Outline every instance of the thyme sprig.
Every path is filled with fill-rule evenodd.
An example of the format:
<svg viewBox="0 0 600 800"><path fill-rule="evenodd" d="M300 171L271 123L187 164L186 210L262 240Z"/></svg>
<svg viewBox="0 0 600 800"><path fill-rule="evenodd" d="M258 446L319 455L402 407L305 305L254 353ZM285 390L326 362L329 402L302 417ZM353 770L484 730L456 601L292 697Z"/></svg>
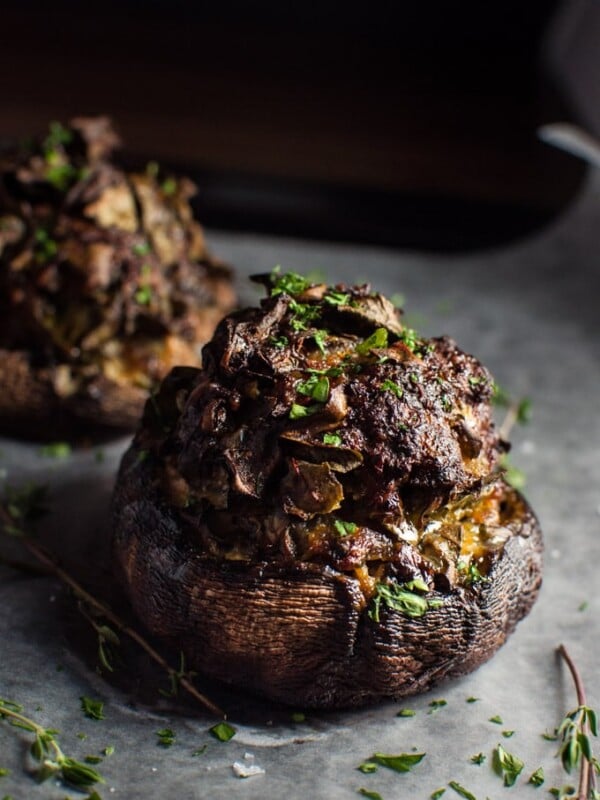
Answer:
<svg viewBox="0 0 600 800"><path fill-rule="evenodd" d="M102 652L101 636L108 640L116 635L114 629L131 639L165 671L172 686L179 686L210 712L219 717L225 717L224 711L196 688L193 683L190 673L182 674L181 669L172 666L142 635L123 620L107 605L95 597L80 584L47 553L29 534L26 523L39 516L40 487L33 486L26 491L12 490L8 498L3 498L0 502L0 530L17 538L34 558L63 583L70 588L79 601L84 603L94 614L99 616L109 623L101 626L94 625L99 636L99 651Z"/></svg>
<svg viewBox="0 0 600 800"><path fill-rule="evenodd" d="M30 755L39 764L35 773L38 780L43 781L53 777L58 777L64 782L75 787L86 788L105 781L101 774L88 764L83 763L66 755L57 741L58 731L44 727L22 713L22 707L10 701L0 698L0 719L6 720L12 726L33 734L35 738L30 748Z"/></svg>
<svg viewBox="0 0 600 800"><path fill-rule="evenodd" d="M557 735L561 742L557 755L561 760L564 770L570 774L574 769L579 769L579 783L577 796L578 800L600 800L600 794L596 787L596 773L600 773L600 763L593 753L590 736L598 737L597 713L587 705L585 690L581 676L574 662L563 644L558 647L557 652L567 665L575 685L578 704L577 708L567 713L558 728Z"/></svg>

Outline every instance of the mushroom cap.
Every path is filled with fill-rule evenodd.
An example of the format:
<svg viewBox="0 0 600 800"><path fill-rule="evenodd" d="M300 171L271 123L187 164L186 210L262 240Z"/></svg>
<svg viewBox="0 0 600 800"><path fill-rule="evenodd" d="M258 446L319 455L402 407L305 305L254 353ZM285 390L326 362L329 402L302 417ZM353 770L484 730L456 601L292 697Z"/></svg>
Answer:
<svg viewBox="0 0 600 800"><path fill-rule="evenodd" d="M8 432L36 436L59 418L67 433L69 425L133 429L148 393L177 364L200 365L202 345L210 338L218 321L236 303L229 269L207 250L201 225L194 219L189 199L196 191L190 180L170 175L151 162L145 172L126 172L111 159L119 140L108 117L74 118L67 127L53 122L46 137L0 157L0 375L8 389L0 403L0 425Z"/></svg>
<svg viewBox="0 0 600 800"><path fill-rule="evenodd" d="M351 707L422 692L446 678L462 675L474 670L494 654L533 605L541 585L542 563L542 537L538 522L525 500L505 485L506 496L514 499L515 512L508 521L512 533L494 557L485 582L433 593L442 604L416 619L384 607L377 623L369 615L358 580L326 565L311 563L283 565L265 561L251 564L206 558L189 532L184 531L175 509L165 499L156 482L154 457L134 443L122 462L113 503L115 561L134 608L148 630L185 655L189 667L211 677L296 707L329 709Z"/></svg>
<svg viewBox="0 0 600 800"><path fill-rule="evenodd" d="M119 472L114 498L115 558L137 613L151 631L185 653L192 668L283 702L326 708L353 706L424 690L445 676L466 673L491 656L534 602L541 580L541 531L528 503L504 481L497 462L505 446L495 429L491 411L492 378L482 365L448 338L424 339L406 327L389 301L364 287L314 285L296 274L268 276L269 295L258 308L239 311L222 320L203 352L204 369L174 369L145 408L143 419Z"/></svg>

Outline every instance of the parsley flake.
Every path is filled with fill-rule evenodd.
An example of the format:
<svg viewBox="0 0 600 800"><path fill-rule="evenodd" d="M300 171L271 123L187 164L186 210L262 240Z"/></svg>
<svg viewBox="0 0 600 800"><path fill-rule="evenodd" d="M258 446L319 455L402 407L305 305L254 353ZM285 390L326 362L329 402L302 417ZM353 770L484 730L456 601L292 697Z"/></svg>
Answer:
<svg viewBox="0 0 600 800"><path fill-rule="evenodd" d="M396 717L407 718L416 716L416 711L412 709L410 709L404 708L397 712Z"/></svg>
<svg viewBox="0 0 600 800"><path fill-rule="evenodd" d="M356 352L361 355L366 355L373 349L385 348L388 344L388 331L384 328L378 328L375 332L362 342L356 346Z"/></svg>
<svg viewBox="0 0 600 800"><path fill-rule="evenodd" d="M396 755L380 753L374 753L366 763L374 763L388 768L400 773L406 773L422 761L426 754L424 753L401 753Z"/></svg>
<svg viewBox="0 0 600 800"><path fill-rule="evenodd" d="M389 379L385 379L381 384L380 388L384 391L390 391L394 393L398 398L401 398L403 394L403 390L401 386L395 382Z"/></svg>
<svg viewBox="0 0 600 800"><path fill-rule="evenodd" d="M83 696L80 699L82 711L86 717L97 721L105 719L104 712L104 702Z"/></svg>
<svg viewBox="0 0 600 800"><path fill-rule="evenodd" d="M470 704L480 701L480 698L472 696L466 699L466 702Z"/></svg>
<svg viewBox="0 0 600 800"><path fill-rule="evenodd" d="M237 731L234 727L223 721L218 723L209 729L209 731L213 737L222 742L227 742L235 736Z"/></svg>
<svg viewBox="0 0 600 800"><path fill-rule="evenodd" d="M357 769L364 774L372 774L378 770L378 766L375 762L371 761L366 761L359 765Z"/></svg>
<svg viewBox="0 0 600 800"><path fill-rule="evenodd" d="M544 783L545 779L543 768L540 767L534 771L529 778L528 783L536 787L540 786Z"/></svg>
<svg viewBox="0 0 600 800"><path fill-rule="evenodd" d="M336 447L340 447L342 444L342 440L339 434L333 433L325 433L323 436L323 443L329 445L335 446Z"/></svg>
<svg viewBox="0 0 600 800"><path fill-rule="evenodd" d="M41 456L56 459L66 459L71 453L71 445L66 442L56 442L52 443L49 443L41 447L38 452Z"/></svg>
<svg viewBox="0 0 600 800"><path fill-rule="evenodd" d="M165 728L155 732L158 739L158 745L166 748L171 747L175 743L176 739L176 734L171 728Z"/></svg>
<svg viewBox="0 0 600 800"><path fill-rule="evenodd" d="M272 287L270 293L272 297L274 297L284 293L290 295L300 294L310 287L310 282L303 276L294 272L288 272L280 275L276 267L271 274Z"/></svg>
<svg viewBox="0 0 600 800"><path fill-rule="evenodd" d="M315 404L307 406L304 406L300 404L294 403L291 408L289 414L289 418L292 420L300 419L311 415L318 411L322 408L322 404Z"/></svg>
<svg viewBox="0 0 600 800"><path fill-rule="evenodd" d="M431 714L434 713L447 705L447 701L444 699L437 699L439 700L434 700L429 703L430 711L427 713Z"/></svg>
<svg viewBox="0 0 600 800"><path fill-rule="evenodd" d="M339 535L343 537L355 533L358 528L356 523L344 521L340 519L334 519L334 527Z"/></svg>
<svg viewBox="0 0 600 800"><path fill-rule="evenodd" d="M466 800L476 800L476 797L468 790L456 781L450 781L448 785L458 794Z"/></svg>
<svg viewBox="0 0 600 800"><path fill-rule="evenodd" d="M329 290L323 298L324 302L334 306L344 305L348 305L350 297L350 293L345 293L334 290Z"/></svg>
<svg viewBox="0 0 600 800"><path fill-rule="evenodd" d="M283 349L289 345L289 340L287 336L283 335L279 337L272 337L274 336L269 337L269 344L280 349Z"/></svg>
<svg viewBox="0 0 600 800"><path fill-rule="evenodd" d="M372 800L383 800L382 796L378 792L362 787L358 789L358 793L363 796Z"/></svg>
<svg viewBox="0 0 600 800"><path fill-rule="evenodd" d="M495 724L501 725L503 724L503 720L502 719L499 715L492 716L494 717L489 718L489 721Z"/></svg>
<svg viewBox="0 0 600 800"><path fill-rule="evenodd" d="M486 759L486 755L481 752L477 754L472 756L471 756L470 760L473 764L480 765L484 763Z"/></svg>
<svg viewBox="0 0 600 800"><path fill-rule="evenodd" d="M301 394L309 397L320 403L326 403L329 396L330 387L329 380L325 375L321 375L311 374L307 380L299 382L296 386L296 391Z"/></svg>
<svg viewBox="0 0 600 800"><path fill-rule="evenodd" d="M524 762L516 756L509 753L499 744L494 752L494 769L497 774L503 778L504 785L507 787L513 786L522 771L524 767Z"/></svg>
<svg viewBox="0 0 600 800"><path fill-rule="evenodd" d="M376 622L380 622L380 611L382 602L389 609L414 618L423 616L431 608L438 608L442 602L437 598L429 599L411 591L409 584L386 583L378 583L371 607L368 612L369 617ZM423 586L429 589L424 582L418 584L413 580L412 587L423 591Z"/></svg>
<svg viewBox="0 0 600 800"><path fill-rule="evenodd" d="M147 255L151 250L150 244L146 241L142 242L136 243L132 246L132 251L134 255L141 256Z"/></svg>

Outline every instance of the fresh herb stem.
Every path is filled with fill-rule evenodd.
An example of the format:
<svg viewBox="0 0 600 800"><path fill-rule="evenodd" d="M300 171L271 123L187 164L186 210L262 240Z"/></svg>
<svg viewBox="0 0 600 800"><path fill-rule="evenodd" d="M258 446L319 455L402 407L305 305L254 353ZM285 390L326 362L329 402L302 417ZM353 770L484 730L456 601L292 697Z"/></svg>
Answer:
<svg viewBox="0 0 600 800"><path fill-rule="evenodd" d="M181 676L145 638L113 612L109 607L92 595L61 567L35 542L29 536L21 536L20 540L26 549L46 568L73 591L76 596L112 623L112 625L132 640L154 660L167 674L171 680L177 680L180 686L199 703L216 716L225 717L224 711L200 692L186 676ZM13 524L12 517L0 502L0 524L9 526Z"/></svg>
<svg viewBox="0 0 600 800"><path fill-rule="evenodd" d="M0 719L5 718L14 720L18 726L27 731L44 736L46 735L46 729L42 726L15 710L8 707L4 704L0 702ZM47 744L53 748L56 758L58 763L66 757L55 738L52 736L47 739Z"/></svg>
<svg viewBox="0 0 600 800"><path fill-rule="evenodd" d="M588 757L585 752L581 751L580 756L580 773L577 800L586 800L595 793L596 785L595 772L596 760ZM557 649L558 654L565 662L572 676L576 691L578 706L577 711L588 711L585 689L582 678L576 665L564 645L562 643ZM569 725L563 737L563 745L560 752L568 745L568 736L575 734L577 743L583 737L589 740L590 727L589 722L589 714L582 713L578 715L578 726ZM566 715L565 722L569 719L573 715Z"/></svg>

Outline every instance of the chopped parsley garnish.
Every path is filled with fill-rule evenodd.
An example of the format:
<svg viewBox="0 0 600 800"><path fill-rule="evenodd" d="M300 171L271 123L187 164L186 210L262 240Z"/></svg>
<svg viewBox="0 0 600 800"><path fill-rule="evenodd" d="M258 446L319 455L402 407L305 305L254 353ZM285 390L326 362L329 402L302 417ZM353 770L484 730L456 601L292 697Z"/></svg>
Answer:
<svg viewBox="0 0 600 800"><path fill-rule="evenodd" d="M489 718L489 721L495 724L501 725L503 724L503 720L502 719L499 715L492 716L494 717Z"/></svg>
<svg viewBox="0 0 600 800"><path fill-rule="evenodd" d="M310 287L310 282L303 276L294 272L289 272L279 275L276 267L271 274L272 287L270 293L272 297L285 293L289 295L293 295L300 294Z"/></svg>
<svg viewBox="0 0 600 800"><path fill-rule="evenodd" d="M502 732L502 736L505 738L511 738L515 733L515 731L513 730L503 730Z"/></svg>
<svg viewBox="0 0 600 800"><path fill-rule="evenodd" d="M147 284L142 284L137 290L134 295L135 301L140 305L150 305L152 300L152 288Z"/></svg>
<svg viewBox="0 0 600 800"><path fill-rule="evenodd" d="M411 328L404 328L400 335L400 341L402 341L408 349L415 353L420 344L419 338L415 330Z"/></svg>
<svg viewBox="0 0 600 800"><path fill-rule="evenodd" d="M480 698L472 696L471 696L466 699L467 704L468 703L470 704L481 701L480 700Z"/></svg>
<svg viewBox="0 0 600 800"><path fill-rule="evenodd" d="M372 774L378 770L378 766L375 762L371 761L366 761L359 765L358 770L364 774Z"/></svg>
<svg viewBox="0 0 600 800"><path fill-rule="evenodd" d="M10 774L10 770L6 768L0 768L0 778L3 777L7 776Z"/></svg>
<svg viewBox="0 0 600 800"><path fill-rule="evenodd" d="M445 787L441 787L433 792L430 796L430 800L438 800L444 795L446 791Z"/></svg>
<svg viewBox="0 0 600 800"><path fill-rule="evenodd" d="M380 622L380 612L382 603L389 609L413 618L422 617L430 608L437 608L442 605L442 601L437 599L429 599L410 590L407 584L387 583L378 583L371 607L368 612L369 617L376 622ZM422 587L413 581L412 586L423 591Z"/></svg>
<svg viewBox="0 0 600 800"><path fill-rule="evenodd" d="M449 786L458 794L466 800L477 800L475 796L468 790L456 781L449 781Z"/></svg>
<svg viewBox="0 0 600 800"><path fill-rule="evenodd" d="M73 133L67 128L57 121L52 121L49 125L49 133L44 140L42 145L43 149L46 153L68 144L73 140Z"/></svg>
<svg viewBox="0 0 600 800"><path fill-rule="evenodd" d="M383 800L382 796L378 792L362 787L358 789L358 793L364 797L369 798L369 800Z"/></svg>
<svg viewBox="0 0 600 800"><path fill-rule="evenodd" d="M457 570L461 576L464 584L468 587L480 582L489 582L489 578L481 573L477 566L473 563L466 564L463 560L457 563Z"/></svg>
<svg viewBox="0 0 600 800"><path fill-rule="evenodd" d="M325 433L323 436L323 443L329 445L335 446L336 447L340 447L342 444L342 440L339 434L333 433Z"/></svg>
<svg viewBox="0 0 600 800"><path fill-rule="evenodd" d="M481 752L477 754L472 756L470 760L473 764L480 765L484 763L486 759L486 755Z"/></svg>
<svg viewBox="0 0 600 800"><path fill-rule="evenodd" d="M289 307L293 314L289 324L295 332L307 330L309 326L320 314L320 310L318 306L309 304L299 303L292 298L289 303Z"/></svg>
<svg viewBox="0 0 600 800"><path fill-rule="evenodd" d="M388 768L400 773L406 773L422 761L426 754L424 753L402 753L395 755L380 753L376 753L371 756L367 763L373 762L377 764Z"/></svg>
<svg viewBox="0 0 600 800"><path fill-rule="evenodd" d="M352 522L344 521L340 519L334 519L334 527L339 535L343 537L355 533L358 528L357 524Z"/></svg>
<svg viewBox="0 0 600 800"><path fill-rule="evenodd" d="M452 408L452 403L448 395L444 393L445 394L442 394L440 399L443 410L447 412L451 410Z"/></svg>
<svg viewBox="0 0 600 800"><path fill-rule="evenodd" d="M115 751L115 747L111 745L109 745L102 750L102 754L107 757L113 755Z"/></svg>
<svg viewBox="0 0 600 800"><path fill-rule="evenodd" d="M447 705L447 701L444 699L437 699L439 700L434 700L429 703L430 711L427 713L431 714L434 713Z"/></svg>
<svg viewBox="0 0 600 800"><path fill-rule="evenodd" d="M397 712L396 716L398 717L405 718L412 717L416 716L416 711L412 709L409 709L405 708Z"/></svg>
<svg viewBox="0 0 600 800"><path fill-rule="evenodd" d="M23 486L17 487L7 486L4 491L4 506L14 524L10 524L7 520L4 524L4 532L10 535L17 536L25 535L28 524L33 522L43 516L47 511L46 503L48 491L47 486L34 483L29 483Z"/></svg>
<svg viewBox="0 0 600 800"><path fill-rule="evenodd" d="M177 187L177 181L173 178L167 178L161 185L161 189L164 194L168 196L175 194Z"/></svg>
<svg viewBox="0 0 600 800"><path fill-rule="evenodd" d="M69 163L60 164L51 162L47 156L48 165L44 173L46 180L60 192L66 191L72 183L80 178L80 171Z"/></svg>
<svg viewBox="0 0 600 800"><path fill-rule="evenodd" d="M537 787L541 786L544 782L545 778L544 772L542 767L540 767L534 771L529 778L528 783L532 784L533 786Z"/></svg>
<svg viewBox="0 0 600 800"><path fill-rule="evenodd" d="M326 376L322 375L311 374L307 380L299 382L296 386L296 391L301 394L307 396L320 403L326 403L329 396L330 385L329 380Z"/></svg>
<svg viewBox="0 0 600 800"><path fill-rule="evenodd" d="M384 328L378 328L375 332L362 342L356 346L356 352L361 355L366 355L373 349L386 348L388 343L388 331Z"/></svg>
<svg viewBox="0 0 600 800"><path fill-rule="evenodd" d="M195 750L191 753L192 757L197 757L205 753L207 749L208 746L209 745L205 744Z"/></svg>
<svg viewBox="0 0 600 800"><path fill-rule="evenodd" d="M475 387L479 385L485 385L487 382L487 378L484 376L472 376L468 378L468 382L471 387Z"/></svg>
<svg viewBox="0 0 600 800"><path fill-rule="evenodd" d="M87 755L83 758L86 763L96 765L102 763L103 760L102 757L95 755Z"/></svg>
<svg viewBox="0 0 600 800"><path fill-rule="evenodd" d="M492 382L492 403L497 406L502 407L508 407L510 404L510 397L506 391L495 382Z"/></svg>
<svg viewBox="0 0 600 800"><path fill-rule="evenodd" d="M58 253L58 245L50 236L47 230L38 227L34 232L34 255L35 259L38 264L45 264Z"/></svg>
<svg viewBox="0 0 600 800"><path fill-rule="evenodd" d="M209 731L213 737L222 742L227 742L235 736L236 732L235 728L226 722L220 722L209 729Z"/></svg>
<svg viewBox="0 0 600 800"><path fill-rule="evenodd" d="M524 762L516 756L509 753L499 744L494 752L494 769L499 776L503 778L504 785L508 787L513 786L522 771L524 767Z"/></svg>
<svg viewBox="0 0 600 800"><path fill-rule="evenodd" d="M580 612L584 612L588 608L589 604L589 602L587 601L583 601L578 607L578 611Z"/></svg>
<svg viewBox="0 0 600 800"><path fill-rule="evenodd" d="M50 443L43 446L39 449L39 453L41 456L58 459L63 459L68 457L71 453L71 447L69 443L65 442L53 442L55 443Z"/></svg>
<svg viewBox="0 0 600 800"><path fill-rule="evenodd" d="M272 345L278 348L282 349L288 346L289 342L288 337L281 335L283 336L276 337L270 336L268 342Z"/></svg>
<svg viewBox="0 0 600 800"><path fill-rule="evenodd" d="M104 702L83 696L80 699L82 710L85 716L91 719L99 721L104 719Z"/></svg>
<svg viewBox="0 0 600 800"><path fill-rule="evenodd" d="M504 453L500 459L500 466L505 470L505 478L508 483L516 489L519 490L523 489L526 483L526 477L524 472L513 465L509 459L508 454Z"/></svg>
<svg viewBox="0 0 600 800"><path fill-rule="evenodd" d="M519 403L517 410L517 422L523 425L529 423L531 419L532 413L532 403L531 399L526 397L522 399Z"/></svg>
<svg viewBox="0 0 600 800"><path fill-rule="evenodd" d="M329 290L325 295L323 299L326 303L336 306L343 305L348 305L350 297L350 293L345 293L333 290Z"/></svg>
<svg viewBox="0 0 600 800"><path fill-rule="evenodd" d="M165 728L156 732L156 736L158 737L158 744L163 747L167 748L172 746L175 743L176 735L171 728Z"/></svg>
<svg viewBox="0 0 600 800"><path fill-rule="evenodd" d="M313 337L314 341L321 353L326 354L325 345L328 335L328 331L323 329L319 329L314 332Z"/></svg>
<svg viewBox="0 0 600 800"><path fill-rule="evenodd" d="M398 398L401 398L403 394L403 388L395 382L389 379L385 379L381 384L380 388L384 391L390 391L394 393Z"/></svg>
<svg viewBox="0 0 600 800"><path fill-rule="evenodd" d="M322 408L322 404L315 404L307 406L302 406L304 405L294 403L291 408L289 414L289 418L292 420L303 418L311 415Z"/></svg>
<svg viewBox="0 0 600 800"><path fill-rule="evenodd" d="M139 256L143 256L149 254L151 250L150 244L146 241L137 243L132 246L132 250L133 254Z"/></svg>

